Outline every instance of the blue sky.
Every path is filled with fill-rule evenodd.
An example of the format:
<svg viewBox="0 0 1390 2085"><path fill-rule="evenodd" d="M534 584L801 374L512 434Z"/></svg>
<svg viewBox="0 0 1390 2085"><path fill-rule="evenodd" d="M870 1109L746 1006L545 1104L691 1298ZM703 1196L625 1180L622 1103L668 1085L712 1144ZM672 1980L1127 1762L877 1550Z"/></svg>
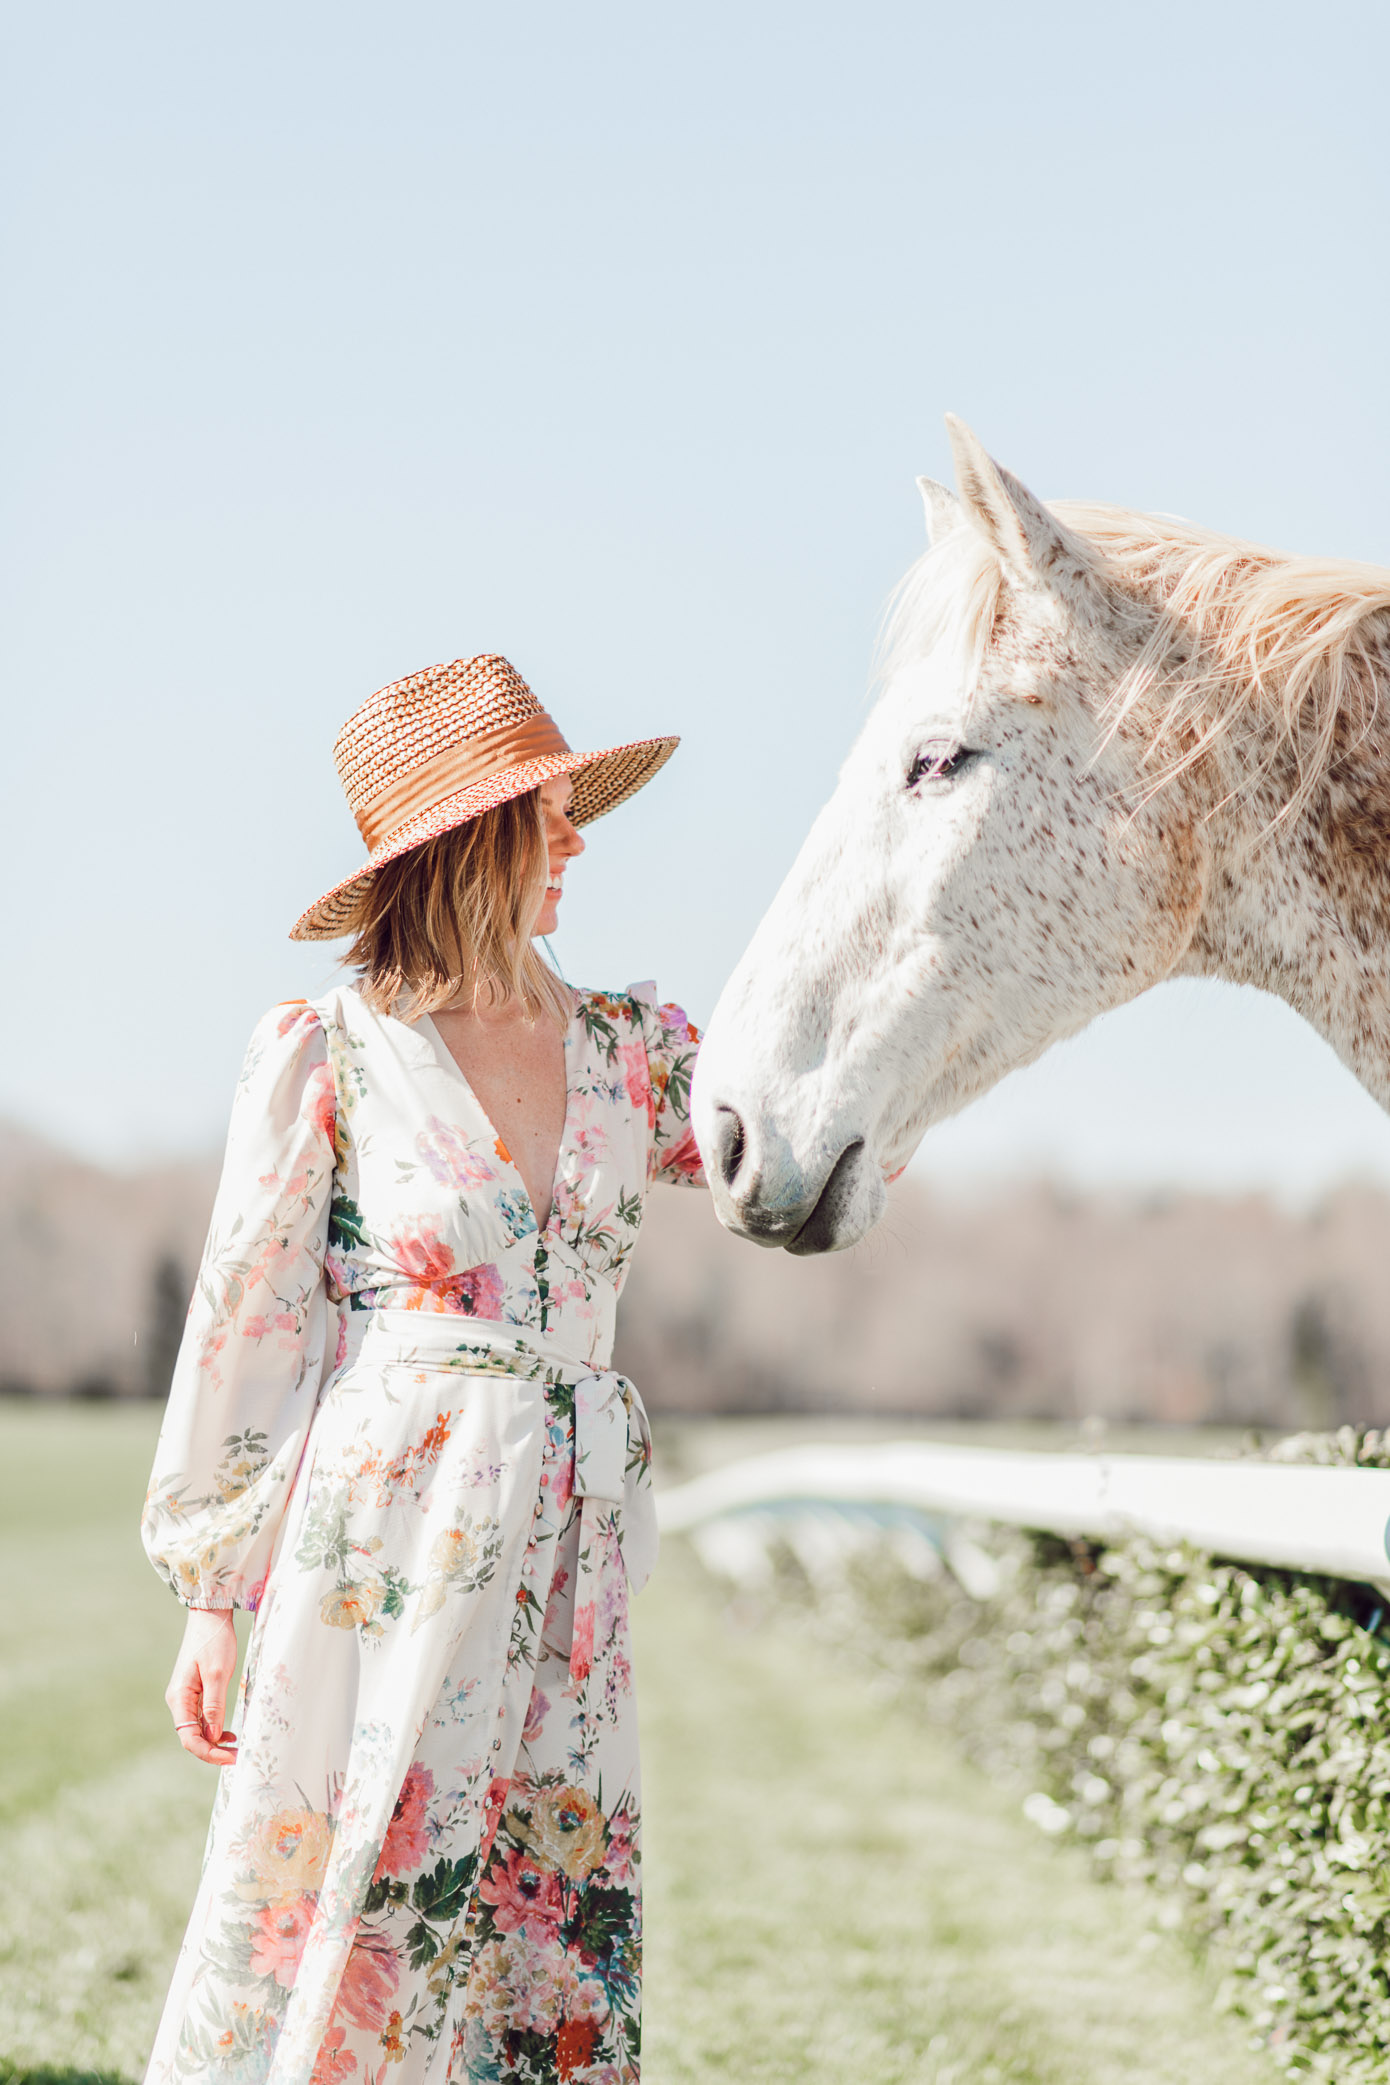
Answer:
<svg viewBox="0 0 1390 2085"><path fill-rule="evenodd" d="M332 959L284 938L301 907L359 859L329 758L337 724L371 688L440 658L497 648L524 670L576 744L673 728L686 742L645 796L593 830L556 947L570 976L615 984L647 975L706 1015L857 728L882 602L922 541L915 473L948 470L941 412L955 409L1036 489L1174 510L1269 542L1390 562L1385 361L1390 187L1381 101L1390 19L1375 5L935 6L478 7L463 4L96 7L78 0L12 17L4 78L7 465L4 563L11 1006L0 1073L0 1110L107 1160L214 1144L246 1033L265 1004L330 982ZM1390 1179L1390 1125L1294 1016L1252 994L1182 985L1151 994L927 1140L923 1165L955 1183L1040 1168L1088 1180L1271 1186L1302 1196L1353 1169Z"/></svg>

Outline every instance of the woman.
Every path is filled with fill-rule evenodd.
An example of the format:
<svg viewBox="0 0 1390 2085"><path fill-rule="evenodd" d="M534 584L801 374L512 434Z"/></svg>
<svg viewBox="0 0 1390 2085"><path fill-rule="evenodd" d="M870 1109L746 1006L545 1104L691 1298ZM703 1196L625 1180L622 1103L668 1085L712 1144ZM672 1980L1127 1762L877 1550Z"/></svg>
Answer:
<svg viewBox="0 0 1390 2085"><path fill-rule="evenodd" d="M357 985L272 1010L255 1032L238 1088L223 1175L143 1520L149 1555L192 1612L167 1698L184 1748L223 1768L204 1875L151 2063L151 2080L202 2077L232 2085L405 2085L412 2079L631 2081L639 2075L639 1793L626 1605L655 1558L648 1433L634 1389L608 1370L616 1307L651 1179L701 1182L686 1110L696 1033L643 987L613 996L564 986L530 944L553 927L578 829L649 780L675 739L575 754L507 661L486 656L431 669L376 693L343 727L335 757L370 858L298 921L297 939L351 934ZM237 1739L223 1726L238 1605L255 1611Z"/></svg>

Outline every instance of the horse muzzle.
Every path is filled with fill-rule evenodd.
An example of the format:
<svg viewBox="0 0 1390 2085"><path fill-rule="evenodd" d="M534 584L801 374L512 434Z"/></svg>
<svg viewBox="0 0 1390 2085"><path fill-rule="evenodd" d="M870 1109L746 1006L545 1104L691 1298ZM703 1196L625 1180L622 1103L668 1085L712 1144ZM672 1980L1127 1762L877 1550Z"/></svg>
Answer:
<svg viewBox="0 0 1390 2085"><path fill-rule="evenodd" d="M698 1112L697 1133L718 1218L727 1229L757 1244L806 1256L852 1247L879 1219L886 1199L880 1171L867 1152L863 1136L854 1136L807 1168L799 1163L788 1138L772 1126L715 1094L706 1097Z"/></svg>

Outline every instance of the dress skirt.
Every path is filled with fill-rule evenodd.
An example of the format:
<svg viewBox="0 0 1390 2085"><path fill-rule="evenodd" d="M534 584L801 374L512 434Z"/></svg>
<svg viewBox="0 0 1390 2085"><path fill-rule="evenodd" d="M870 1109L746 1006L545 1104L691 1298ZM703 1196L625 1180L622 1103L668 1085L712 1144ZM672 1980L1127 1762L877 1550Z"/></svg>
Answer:
<svg viewBox="0 0 1390 2085"><path fill-rule="evenodd" d="M627 1618L628 1576L646 1577L654 1542L645 1419L630 1385L552 1352L518 1329L391 1309L348 1316L346 1344L313 1418L256 1617L242 1689L238 1761L222 1773L202 1881L149 2070L150 2085L195 2078L236 2085L408 2085L447 2078L499 2085L626 2085L638 2076L640 2029L640 1788Z"/></svg>

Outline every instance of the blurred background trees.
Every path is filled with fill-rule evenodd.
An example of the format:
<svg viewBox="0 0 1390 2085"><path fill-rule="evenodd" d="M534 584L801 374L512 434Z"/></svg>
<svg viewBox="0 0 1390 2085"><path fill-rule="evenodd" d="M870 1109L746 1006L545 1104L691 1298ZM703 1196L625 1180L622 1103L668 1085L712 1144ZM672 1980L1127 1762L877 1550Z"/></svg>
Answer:
<svg viewBox="0 0 1390 2085"><path fill-rule="evenodd" d="M865 1412L942 1417L1313 1427L1386 1419L1383 1387L1390 1379L1390 1199L1378 1190L1346 1185L1299 1213L1267 1197L1074 1191L1014 1182L974 1198L931 1191L918 1176L895 1187L886 1224L856 1251L814 1262L756 1250L723 1234L702 1194L655 1192L621 1314L617 1363L636 1378L653 1410L694 1412ZM0 1388L13 1395L161 1397L168 1385L216 1180L216 1158L114 1173L10 1127L0 1130L0 1240L12 1281L0 1333Z"/></svg>

